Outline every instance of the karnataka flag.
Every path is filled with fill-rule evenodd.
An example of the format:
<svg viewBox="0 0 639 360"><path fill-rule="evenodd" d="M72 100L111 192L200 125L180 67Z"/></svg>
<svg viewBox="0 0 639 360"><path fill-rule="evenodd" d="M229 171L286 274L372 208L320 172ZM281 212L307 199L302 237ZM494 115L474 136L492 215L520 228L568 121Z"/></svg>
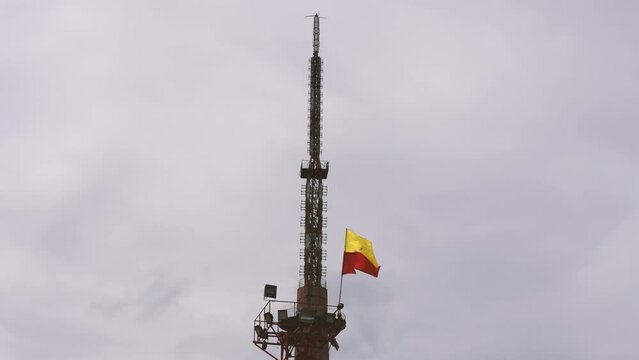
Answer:
<svg viewBox="0 0 639 360"><path fill-rule="evenodd" d="M347 228L346 232L342 274L356 274L355 269L371 275L377 278L380 267L373 252L372 242L365 238L360 236Z"/></svg>

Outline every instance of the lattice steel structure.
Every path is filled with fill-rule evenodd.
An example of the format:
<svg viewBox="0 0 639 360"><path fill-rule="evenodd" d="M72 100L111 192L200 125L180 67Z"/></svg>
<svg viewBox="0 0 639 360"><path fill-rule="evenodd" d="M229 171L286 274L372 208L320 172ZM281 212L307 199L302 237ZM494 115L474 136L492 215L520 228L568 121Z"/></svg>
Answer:
<svg viewBox="0 0 639 360"><path fill-rule="evenodd" d="M304 181L301 191L303 197L301 208L304 213L299 224L305 230L300 236L300 243L304 245L299 254L304 263L300 266L300 278L296 302L269 301L257 317L254 324L255 333L253 343L275 359L318 360L328 360L329 347L339 348L335 338L347 325L341 310L343 305L329 306L327 300L327 291L325 278L325 267L321 264L326 258L326 251L322 248L326 241L326 235L322 232L326 226L326 204L324 200L328 189L322 182L328 178L329 163L321 160L322 146L322 60L319 54L320 17L316 14L313 18L313 55L310 60L309 90L308 147L309 160L301 162L300 176ZM278 358L267 349L269 345L280 346L280 353ZM277 310L278 318L274 319L274 311Z"/></svg>
<svg viewBox="0 0 639 360"><path fill-rule="evenodd" d="M322 287L324 271L322 264L325 254L322 248L323 242L323 229L326 225L324 199L327 189L323 182L328 176L328 163L320 160L322 149L322 60L319 54L319 17L315 15L314 24L313 55L310 60L309 95L308 151L310 159L301 163L300 177L306 181L302 191L305 214L301 222L304 227L304 263L302 267L303 281L303 287ZM302 300L298 295L298 301Z"/></svg>

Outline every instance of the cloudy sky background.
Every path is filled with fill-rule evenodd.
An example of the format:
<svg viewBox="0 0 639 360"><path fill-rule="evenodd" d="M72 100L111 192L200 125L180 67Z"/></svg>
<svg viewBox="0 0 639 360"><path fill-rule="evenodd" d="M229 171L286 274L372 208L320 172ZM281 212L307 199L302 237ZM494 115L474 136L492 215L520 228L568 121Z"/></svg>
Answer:
<svg viewBox="0 0 639 360"><path fill-rule="evenodd" d="M298 277L299 161L306 158L307 66L311 54L312 21L303 17L319 10L323 16L320 54L324 59L324 158L330 161L328 204L328 279L330 303L337 302L343 233L347 226L372 240L382 268L378 280L361 274L343 279L348 326L332 359L638 359L639 247L638 43L637 2L627 1L432 2L304 1L5 1L0 2L0 354L2 360L219 359L266 359L252 344L252 321L263 305L261 294L264 283L278 284L280 299L294 299Z"/></svg>

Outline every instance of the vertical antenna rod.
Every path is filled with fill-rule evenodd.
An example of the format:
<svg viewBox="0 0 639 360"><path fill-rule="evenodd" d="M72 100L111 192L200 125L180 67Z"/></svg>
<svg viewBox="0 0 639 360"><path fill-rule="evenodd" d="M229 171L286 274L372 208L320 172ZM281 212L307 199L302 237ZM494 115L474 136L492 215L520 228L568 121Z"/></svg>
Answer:
<svg viewBox="0 0 639 360"><path fill-rule="evenodd" d="M318 55L320 42L319 41L319 17L317 13L314 17L314 29L313 36L314 34L313 42L314 56Z"/></svg>

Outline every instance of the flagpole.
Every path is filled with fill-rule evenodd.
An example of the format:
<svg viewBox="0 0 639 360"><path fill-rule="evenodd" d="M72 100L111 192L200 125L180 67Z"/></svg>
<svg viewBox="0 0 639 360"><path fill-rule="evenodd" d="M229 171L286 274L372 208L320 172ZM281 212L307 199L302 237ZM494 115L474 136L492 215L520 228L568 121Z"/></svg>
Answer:
<svg viewBox="0 0 639 360"><path fill-rule="evenodd" d="M340 281L340 285L338 301L338 305L341 304L342 285L343 283L343 271L344 259L344 255L343 253L342 270L340 270L341 276ZM346 242L347 231L348 233L348 228L346 228L345 231L345 240Z"/></svg>
<svg viewBox="0 0 639 360"><path fill-rule="evenodd" d="M341 304L341 300L342 286L343 278L343 274L341 275L340 284L340 288L339 292L338 305Z"/></svg>

